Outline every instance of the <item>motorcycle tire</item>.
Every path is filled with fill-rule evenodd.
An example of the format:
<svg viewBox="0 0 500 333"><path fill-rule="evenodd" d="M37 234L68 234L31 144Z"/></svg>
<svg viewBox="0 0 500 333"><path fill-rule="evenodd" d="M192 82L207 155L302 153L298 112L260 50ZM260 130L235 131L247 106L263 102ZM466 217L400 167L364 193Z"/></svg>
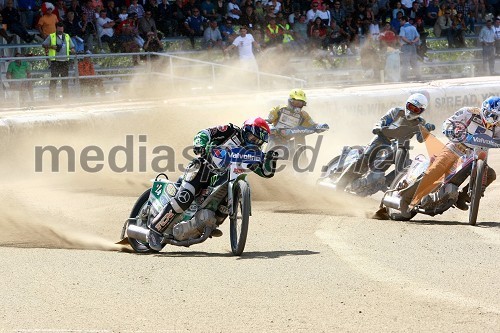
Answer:
<svg viewBox="0 0 500 333"><path fill-rule="evenodd" d="M339 161L341 156L339 155L338 155L328 162L322 171L320 178L324 178L328 177L332 179L332 180L336 180L330 175L332 174L332 170L337 167ZM351 149L363 150L362 149L364 148L360 146L352 146ZM340 174L340 173L338 174L333 174L339 176Z"/></svg>
<svg viewBox="0 0 500 333"><path fill-rule="evenodd" d="M137 200L133 207L129 217L132 218L136 218L140 213L144 209L148 202L150 193L152 188L148 188ZM133 238L128 238L129 243L136 253L157 253L158 251L151 249L148 244ZM141 227L147 228L147 225L143 224L140 224ZM127 227L129 222L126 222Z"/></svg>
<svg viewBox="0 0 500 333"><path fill-rule="evenodd" d="M392 208L387 207L385 208L390 219L396 221L408 221L412 219L416 214L416 212L415 211L411 211L409 215L401 213L400 211ZM390 187L390 190L394 189L400 181L402 181L405 176L406 176L406 172L402 172L396 176ZM386 193L386 195L391 195L397 192L388 192L390 193Z"/></svg>
<svg viewBox="0 0 500 333"><path fill-rule="evenodd" d="M477 217L479 208L479 204L482 196L482 182L484 173L485 165L485 161L478 159L476 166L476 174L474 178L470 185L472 186L471 195L471 201L469 209L469 225L475 226L477 221Z"/></svg>
<svg viewBox="0 0 500 333"><path fill-rule="evenodd" d="M335 156L324 168L324 172L323 169L320 178L321 179L328 177L329 178L333 168L334 168L337 166L340 159L340 156Z"/></svg>
<svg viewBox="0 0 500 333"><path fill-rule="evenodd" d="M243 253L245 247L248 231L250 212L250 189L247 183L243 180L239 180L235 185L234 191L233 202L234 208L232 216L230 218L230 235L231 249L233 254L239 256Z"/></svg>

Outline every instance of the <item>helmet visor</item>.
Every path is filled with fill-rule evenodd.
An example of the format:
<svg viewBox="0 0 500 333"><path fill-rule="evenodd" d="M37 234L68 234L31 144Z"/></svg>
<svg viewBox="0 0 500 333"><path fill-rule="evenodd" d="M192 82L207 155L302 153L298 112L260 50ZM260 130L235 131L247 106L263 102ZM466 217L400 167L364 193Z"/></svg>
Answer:
<svg viewBox="0 0 500 333"><path fill-rule="evenodd" d="M302 100L293 98L291 100L293 105L296 107L302 107L306 105L306 102Z"/></svg>
<svg viewBox="0 0 500 333"><path fill-rule="evenodd" d="M408 102L406 105L406 109L410 111L411 113L419 115L420 114L425 111L425 108L422 108L418 107L413 104Z"/></svg>
<svg viewBox="0 0 500 333"><path fill-rule="evenodd" d="M266 136L262 139L261 139L249 131L245 131L244 134L244 139L247 144L259 146L259 147L263 145L264 143L268 141L268 134L266 133L263 135Z"/></svg>

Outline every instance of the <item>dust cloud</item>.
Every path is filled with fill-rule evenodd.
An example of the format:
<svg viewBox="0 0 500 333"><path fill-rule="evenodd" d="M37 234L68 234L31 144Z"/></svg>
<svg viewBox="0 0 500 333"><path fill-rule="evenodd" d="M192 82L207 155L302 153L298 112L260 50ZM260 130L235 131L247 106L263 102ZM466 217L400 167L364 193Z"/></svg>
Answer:
<svg viewBox="0 0 500 333"><path fill-rule="evenodd" d="M249 91L225 93L212 91L213 81L203 86L180 81L171 86L168 79L157 78L144 85L144 75L139 75L128 84L120 87L120 92L110 97L97 98L93 101L77 99L53 106L43 103L32 111L22 112L9 111L3 114L8 130L3 129L0 151L4 157L0 163L0 180L3 190L0 196L0 246L104 250L117 251L125 248L114 244L136 199L149 185L158 172L153 166L162 167L172 180L182 175L182 168L193 156L189 148L196 133L201 129L230 122L239 125L247 118L259 115L265 117L272 106L286 102L289 88L260 93ZM322 92L305 89L309 96L307 110L318 123L329 123L331 130L324 133L313 173L300 174L289 172L278 173L274 179L260 179L255 175L250 176L254 202L271 201L276 203L271 210L303 214L321 214L365 216L366 210L376 206L375 200L349 197L333 193L314 185L322 166L339 153L343 145L366 144L371 137L370 130L375 119L361 119L354 114L351 119L339 119L332 110L318 107L313 96ZM94 167L100 163L93 161L82 162L82 156L90 149L102 151L102 169L97 172L88 172L89 166ZM37 157L36 148L66 148L75 154L71 157L66 151L59 153L58 166L47 152ZM227 80L217 79L229 86L234 84L234 72ZM319 136L311 135L306 141L314 147ZM346 127L344 123L357 123L356 131ZM42 116L35 121L29 120L30 116ZM160 155L169 158L155 160Z"/></svg>

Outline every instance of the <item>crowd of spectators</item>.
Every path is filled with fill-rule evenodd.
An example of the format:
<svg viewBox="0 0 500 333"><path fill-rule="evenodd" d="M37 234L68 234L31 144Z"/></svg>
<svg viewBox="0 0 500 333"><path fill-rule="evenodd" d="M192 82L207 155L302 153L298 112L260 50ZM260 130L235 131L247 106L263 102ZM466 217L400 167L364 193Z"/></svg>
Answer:
<svg viewBox="0 0 500 333"><path fill-rule="evenodd" d="M488 12L499 16L500 1L494 0L322 0L110 0L54 0L48 3L37 0L0 0L2 28L0 35L5 37L5 31L17 35L25 42L32 42L34 37L27 31L35 28L42 39L55 30L55 24L61 21L65 23L65 31L72 37L78 37L84 50L93 50L96 44L107 43L113 51L143 48L148 39L178 36L186 36L192 40L207 34L205 46L211 46L230 43L236 36L233 26L246 25L249 31L264 47L282 44L297 48L304 47L307 43L324 48L333 45L344 45L346 52L351 53L353 44L357 49L365 40L374 40L391 45L399 33L401 16L408 16L410 23L416 26L420 34L425 33L424 29L432 30L437 37L446 37L450 47L464 47L464 34L474 32L475 23L485 21ZM217 28L220 32L220 37L214 32ZM11 37L7 36L7 42L12 42ZM154 45L150 42L149 47L162 47Z"/></svg>
<svg viewBox="0 0 500 333"><path fill-rule="evenodd" d="M446 37L449 48L465 48L465 34L476 34L475 25L486 22L490 17L497 51L500 49L500 20L494 20L500 13L500 0L278 0L56 0L42 3L38 0L0 0L2 27L0 34L9 43L12 39L8 33L17 35L26 43L32 42L35 37L27 31L35 28L42 40L55 30L55 24L62 21L78 52L100 52L107 43L111 52L162 51L161 38L183 36L190 39L193 49L197 38L201 40L203 48L223 50L237 37L239 26L247 26L248 32L262 48L276 47L299 52L309 52L313 49L334 51L338 54L362 54L364 48L376 52L392 48L399 49L402 45L400 31L405 17L419 34L417 53L421 60L426 58L427 43L426 39L431 32L434 37Z"/></svg>
<svg viewBox="0 0 500 333"><path fill-rule="evenodd" d="M228 46L237 35L233 27L243 25L248 26L248 32L264 47L280 45L294 49L340 47L345 53L350 54L357 50L368 40L381 43L381 47L396 47L402 18L406 15L420 34L424 47L427 31L431 30L436 37L447 37L449 48L465 46L465 33L474 33L476 23L484 21L488 13L499 15L500 1L492 0L320 0L224 0L137 0L58 0L42 3L38 0L0 0L2 27L0 34L10 43L13 39L6 32L17 35L29 44L35 37L27 31L35 28L42 39L54 31L56 22L64 22L66 31L73 39L78 51L94 51L95 47L102 47L103 43L108 44L111 52L130 52L144 48L159 51L162 46L160 42L162 37L186 36L190 38L193 48L195 37L202 37L204 46L208 48Z"/></svg>

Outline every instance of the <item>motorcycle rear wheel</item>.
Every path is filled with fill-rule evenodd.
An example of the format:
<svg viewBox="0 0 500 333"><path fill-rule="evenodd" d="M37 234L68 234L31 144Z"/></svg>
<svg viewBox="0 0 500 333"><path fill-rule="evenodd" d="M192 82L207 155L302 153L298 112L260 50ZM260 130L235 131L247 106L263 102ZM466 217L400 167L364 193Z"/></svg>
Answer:
<svg viewBox="0 0 500 333"><path fill-rule="evenodd" d="M151 188L148 188L137 200L133 207L129 217L132 218L137 218L140 214L146 207L148 203ZM159 251L156 251L151 249L148 244L136 239L128 237L128 241L135 252L140 253L155 253ZM137 225L147 229L147 226L145 222L139 219L138 218L139 223ZM126 222L128 228L129 222Z"/></svg>
<svg viewBox="0 0 500 333"><path fill-rule="evenodd" d="M484 173L485 165L483 160L478 159L476 167L476 174L473 182L471 182L471 186L473 186L472 190L471 201L469 211L469 225L475 226L477 221L477 217L479 208L479 204L481 199L482 193L482 182Z"/></svg>
<svg viewBox="0 0 500 333"><path fill-rule="evenodd" d="M239 256L243 253L246 243L249 223L250 211L250 190L247 183L243 180L239 180L235 185L233 202L234 208L232 216L230 218L230 235L231 249L233 254Z"/></svg>

